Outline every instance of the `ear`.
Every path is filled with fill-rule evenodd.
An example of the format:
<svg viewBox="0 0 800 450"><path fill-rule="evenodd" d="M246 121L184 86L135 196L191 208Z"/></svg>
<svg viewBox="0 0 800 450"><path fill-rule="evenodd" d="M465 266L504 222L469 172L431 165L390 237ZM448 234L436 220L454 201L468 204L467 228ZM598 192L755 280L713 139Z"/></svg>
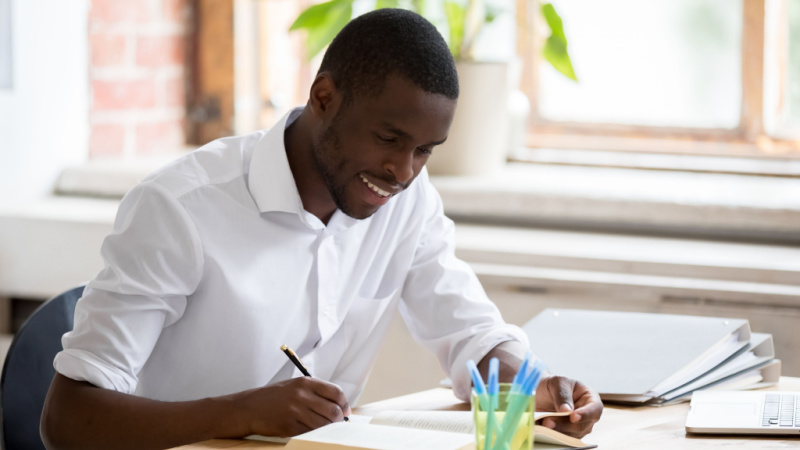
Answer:
<svg viewBox="0 0 800 450"><path fill-rule="evenodd" d="M322 72L317 75L312 84L308 104L310 108L312 115L323 120L330 120L334 118L341 104L342 96L331 76L328 72Z"/></svg>

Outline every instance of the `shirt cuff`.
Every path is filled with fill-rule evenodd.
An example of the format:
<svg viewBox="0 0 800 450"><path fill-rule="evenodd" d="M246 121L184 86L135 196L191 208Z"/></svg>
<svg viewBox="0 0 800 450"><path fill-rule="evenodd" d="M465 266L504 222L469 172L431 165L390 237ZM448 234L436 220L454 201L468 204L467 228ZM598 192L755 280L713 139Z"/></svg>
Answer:
<svg viewBox="0 0 800 450"><path fill-rule="evenodd" d="M517 326L505 324L500 326L493 327L485 332L477 335L468 341L453 363L450 372L454 395L464 401L469 401L472 385L472 381L465 363L472 358L477 364L494 348L503 342L512 341L520 342L525 348L529 348L529 342L526 334Z"/></svg>
<svg viewBox="0 0 800 450"><path fill-rule="evenodd" d="M137 380L109 365L90 352L74 349L67 349L58 353L54 360L54 367L57 372L76 381L86 381L98 387L133 395L137 384Z"/></svg>

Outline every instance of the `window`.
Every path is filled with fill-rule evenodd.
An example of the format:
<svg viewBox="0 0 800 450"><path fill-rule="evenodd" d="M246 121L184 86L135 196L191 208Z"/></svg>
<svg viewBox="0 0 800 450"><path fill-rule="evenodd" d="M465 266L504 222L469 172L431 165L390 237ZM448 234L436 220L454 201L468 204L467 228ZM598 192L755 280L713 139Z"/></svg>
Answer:
<svg viewBox="0 0 800 450"><path fill-rule="evenodd" d="M237 134L271 126L291 108L304 104L319 61L308 61L304 55L304 42L302 33L288 31L291 24L303 10L314 2L307 0L237 0L235 49L236 59L236 94Z"/></svg>
<svg viewBox="0 0 800 450"><path fill-rule="evenodd" d="M775 25L767 35L765 58L772 63L766 66L767 79L772 82L768 85L766 99L768 104L767 111L774 111L773 115L768 117L766 125L770 134L788 139L800 137L800 1L795 0L768 2L766 12L767 22Z"/></svg>
<svg viewBox="0 0 800 450"><path fill-rule="evenodd" d="M678 154L767 158L775 162L800 158L800 0L604 0L551 0L562 17L569 42L569 49L579 82L569 81L541 59L539 50L546 36L540 11L542 0L515 0L517 17L517 52L525 61L521 87L531 104L526 145L535 151L557 149L625 151ZM308 62L303 55L303 34L286 32L297 14L316 0L264 0L250 3L258 18L250 55L258 55L259 64L251 70L249 88L237 90L237 103L244 97L253 106L248 128L267 127L292 106L304 103L320 57ZM514 155L519 160L533 160L530 149ZM353 3L356 10L364 0Z"/></svg>
<svg viewBox="0 0 800 450"><path fill-rule="evenodd" d="M527 73L522 86L532 105L528 145L535 148L625 150L713 155L800 158L800 0L654 0L643 2L632 0L552 0L563 20L571 57L579 83L568 80L541 61L537 51L525 51ZM531 30L520 47L536 49L544 37L534 32L541 27L541 20L530 11L539 7L537 2L520 0L517 8L527 14Z"/></svg>

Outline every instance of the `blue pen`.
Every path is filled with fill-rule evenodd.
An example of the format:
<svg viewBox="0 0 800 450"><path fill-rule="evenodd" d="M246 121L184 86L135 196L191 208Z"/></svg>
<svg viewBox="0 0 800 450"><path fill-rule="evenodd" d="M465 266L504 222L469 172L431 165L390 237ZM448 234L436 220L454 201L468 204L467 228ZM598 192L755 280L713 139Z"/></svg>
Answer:
<svg viewBox="0 0 800 450"><path fill-rule="evenodd" d="M488 393L489 403L487 411L487 415L486 430L484 442L484 450L494 448L493 444L493 440L495 424L495 411L498 406L499 384L499 360L496 358L491 358L489 363L488 384ZM502 434L502 430L499 430L498 437Z"/></svg>
<svg viewBox="0 0 800 450"><path fill-rule="evenodd" d="M475 393L477 394L480 406L483 410L488 410L488 400L486 391L486 387L480 374L477 368L475 361L470 359L467 363L468 369L473 382Z"/></svg>
<svg viewBox="0 0 800 450"><path fill-rule="evenodd" d="M472 379L475 391L478 396L486 395L486 387L480 374L477 368L477 366L474 360L471 359L467 361L467 365L470 375Z"/></svg>
<svg viewBox="0 0 800 450"><path fill-rule="evenodd" d="M501 433L498 437L495 444L494 449L507 449L515 433L520 420L525 409L526 404L538 385L546 367L538 358L532 365L528 373L524 373L522 384L520 390L510 396L504 419L501 427ZM519 374L524 372L520 370Z"/></svg>
<svg viewBox="0 0 800 450"><path fill-rule="evenodd" d="M474 388L480 404L480 408L484 411L489 411L489 398L486 387L474 360L469 360L467 363L468 370L473 382ZM497 435L499 435L501 431L499 428L500 424L495 421L494 426L494 430Z"/></svg>
<svg viewBox="0 0 800 450"><path fill-rule="evenodd" d="M533 355L532 351L528 350L519 369L512 382L512 385L510 390L513 394L517 392L522 388L523 380L527 373L529 365Z"/></svg>
<svg viewBox="0 0 800 450"><path fill-rule="evenodd" d="M535 392L542 377L546 369L544 365L541 361L537 359L534 364L528 381L528 385L525 391L526 395L531 395Z"/></svg>
<svg viewBox="0 0 800 450"><path fill-rule="evenodd" d="M517 426L522 415L525 409L525 405L538 387L544 373L545 369L544 363L537 359L533 363L522 383L522 388L518 394L513 396L511 402L506 409L506 415L503 419L503 425L501 426L502 434L497 438L497 442L494 448L502 449L507 448L516 431Z"/></svg>

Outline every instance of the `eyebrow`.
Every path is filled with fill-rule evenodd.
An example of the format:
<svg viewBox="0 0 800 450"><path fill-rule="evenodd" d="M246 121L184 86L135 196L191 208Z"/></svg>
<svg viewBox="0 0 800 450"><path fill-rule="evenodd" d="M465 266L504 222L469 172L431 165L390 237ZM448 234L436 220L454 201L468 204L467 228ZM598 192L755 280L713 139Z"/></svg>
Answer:
<svg viewBox="0 0 800 450"><path fill-rule="evenodd" d="M401 137L409 139L413 137L408 133L406 131L402 130L387 122L383 122L382 125L385 130ZM438 141L430 142L426 144L423 144L424 147L430 145L434 146L439 145L445 142L447 138Z"/></svg>

